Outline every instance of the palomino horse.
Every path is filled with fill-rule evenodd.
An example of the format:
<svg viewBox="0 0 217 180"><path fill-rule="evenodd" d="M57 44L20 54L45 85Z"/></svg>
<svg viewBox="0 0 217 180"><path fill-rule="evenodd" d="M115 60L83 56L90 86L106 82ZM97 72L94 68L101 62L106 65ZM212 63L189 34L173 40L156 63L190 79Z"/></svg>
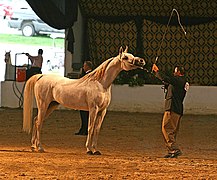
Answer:
<svg viewBox="0 0 217 180"><path fill-rule="evenodd" d="M84 110L89 111L89 115L88 134L86 142L87 154L101 155L101 154L97 149L97 144L99 132L111 98L111 84L116 77L122 70L126 70L126 71L138 68L142 68L145 64L145 62L142 58L136 57L129 53L127 53L127 47L124 52L121 46L119 51L119 55L113 58L111 58L105 61L93 71L81 78L74 80L59 76L49 75L34 75L27 81L24 92L23 122L23 130L30 133L32 125L32 117L33 99L35 93L36 102L38 109L38 115L34 119L34 124L32 133L31 146L32 151L44 152L40 140L40 133L43 120L49 116L58 106L60 104L68 108L79 110Z"/></svg>

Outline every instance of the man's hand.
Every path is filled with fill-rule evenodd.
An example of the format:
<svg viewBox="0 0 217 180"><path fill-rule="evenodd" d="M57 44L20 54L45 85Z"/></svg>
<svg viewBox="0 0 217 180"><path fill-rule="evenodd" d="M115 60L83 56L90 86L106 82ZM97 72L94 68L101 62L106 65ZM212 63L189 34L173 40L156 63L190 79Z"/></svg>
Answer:
<svg viewBox="0 0 217 180"><path fill-rule="evenodd" d="M159 69L156 64L153 64L152 69L152 71L157 72L159 71Z"/></svg>

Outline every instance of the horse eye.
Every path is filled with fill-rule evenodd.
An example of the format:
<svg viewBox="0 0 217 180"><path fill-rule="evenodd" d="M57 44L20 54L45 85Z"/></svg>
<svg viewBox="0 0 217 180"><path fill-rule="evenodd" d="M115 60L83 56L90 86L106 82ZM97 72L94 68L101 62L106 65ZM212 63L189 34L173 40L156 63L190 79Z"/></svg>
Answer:
<svg viewBox="0 0 217 180"><path fill-rule="evenodd" d="M128 60L128 56L124 56L123 59L124 60Z"/></svg>

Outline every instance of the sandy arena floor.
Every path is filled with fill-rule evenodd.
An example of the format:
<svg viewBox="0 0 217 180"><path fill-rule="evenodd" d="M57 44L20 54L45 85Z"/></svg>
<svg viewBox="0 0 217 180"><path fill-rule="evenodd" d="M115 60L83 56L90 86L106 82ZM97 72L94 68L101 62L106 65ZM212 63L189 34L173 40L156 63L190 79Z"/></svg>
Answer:
<svg viewBox="0 0 217 180"><path fill-rule="evenodd" d="M74 133L80 128L80 119L78 111L70 110L57 110L47 119L43 125L42 132L42 143L45 149L46 153L33 153L30 149L30 141L31 135L22 132L22 110L18 109L0 109L0 179L73 179L77 180L92 179L137 179L217 179L217 115L211 115L204 116L200 115L185 115L182 120L179 134L177 139L184 154L176 159L166 159L162 158L166 153L161 132L161 122L162 114L115 112L108 111L102 126L98 143L99 149L103 155L95 156L86 155L85 142L87 137L83 136L75 136Z"/></svg>

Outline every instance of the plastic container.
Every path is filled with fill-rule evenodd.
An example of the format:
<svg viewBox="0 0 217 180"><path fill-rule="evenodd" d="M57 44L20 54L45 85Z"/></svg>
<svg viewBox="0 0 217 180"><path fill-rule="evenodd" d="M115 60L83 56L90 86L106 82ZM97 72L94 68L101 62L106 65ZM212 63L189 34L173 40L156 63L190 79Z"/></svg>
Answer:
<svg viewBox="0 0 217 180"><path fill-rule="evenodd" d="M21 82L26 81L26 68L24 67L17 67L16 76L16 81Z"/></svg>

